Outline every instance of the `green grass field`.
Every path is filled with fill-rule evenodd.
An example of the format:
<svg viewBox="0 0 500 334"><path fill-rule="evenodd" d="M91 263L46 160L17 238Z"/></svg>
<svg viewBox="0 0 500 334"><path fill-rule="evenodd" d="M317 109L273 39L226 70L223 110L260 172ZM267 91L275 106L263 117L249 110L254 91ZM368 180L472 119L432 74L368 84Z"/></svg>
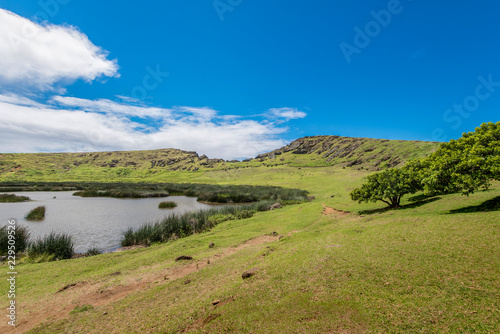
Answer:
<svg viewBox="0 0 500 334"><path fill-rule="evenodd" d="M256 214L252 218L224 222L207 232L160 245L78 259L18 266L19 333L31 328L31 333L368 333L500 333L500 262L499 213L500 184L495 183L493 189L467 197L457 194L429 198L407 197L401 210L381 210L386 204L359 204L350 200L348 194L369 171L337 167L301 167L279 166L217 170L183 174L186 182L230 184L276 185L307 190L317 198L312 202ZM242 272L255 267L259 268L253 277L242 279ZM180 255L193 256L191 261L174 261ZM7 282L1 279L0 290L7 291ZM328 210L326 216L324 206L352 213ZM7 295L2 294L0 301L6 307ZM9 332L2 322L0 332ZM4 264L0 270L8 272Z"/></svg>

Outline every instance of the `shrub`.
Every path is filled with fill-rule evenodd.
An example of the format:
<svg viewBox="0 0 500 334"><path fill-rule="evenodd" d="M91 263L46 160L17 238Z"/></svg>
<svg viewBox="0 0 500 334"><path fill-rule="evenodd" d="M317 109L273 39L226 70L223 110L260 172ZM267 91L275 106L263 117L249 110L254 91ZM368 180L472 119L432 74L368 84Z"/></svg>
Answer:
<svg viewBox="0 0 500 334"><path fill-rule="evenodd" d="M45 218L46 208L45 206L39 206L33 209L25 216L26 220L33 221L40 221L44 219Z"/></svg>
<svg viewBox="0 0 500 334"><path fill-rule="evenodd" d="M16 253L20 253L25 251L28 244L29 236L29 232L27 228L23 226L16 226L15 233L15 249ZM0 255L7 255L8 253L9 242L7 226L5 226L0 228Z"/></svg>
<svg viewBox="0 0 500 334"><path fill-rule="evenodd" d="M173 208L177 207L177 203L170 201L164 201L159 204L159 208L162 209L166 209Z"/></svg>
<svg viewBox="0 0 500 334"><path fill-rule="evenodd" d="M28 256L33 257L39 256L45 254L54 255L56 259L69 259L73 256L74 250L74 245L71 236L67 234L63 233L57 233L53 232L43 238L39 238L34 241L29 243L28 248Z"/></svg>

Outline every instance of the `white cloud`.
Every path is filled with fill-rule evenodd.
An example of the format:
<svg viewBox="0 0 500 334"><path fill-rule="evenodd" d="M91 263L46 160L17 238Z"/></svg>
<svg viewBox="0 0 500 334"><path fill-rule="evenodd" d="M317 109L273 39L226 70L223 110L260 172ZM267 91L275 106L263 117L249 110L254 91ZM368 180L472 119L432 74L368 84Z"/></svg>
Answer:
<svg viewBox="0 0 500 334"><path fill-rule="evenodd" d="M10 93L7 93L0 95L0 102L4 102L8 103L13 104L28 106L37 106L37 107L41 106L41 104L26 97L25 97Z"/></svg>
<svg viewBox="0 0 500 334"><path fill-rule="evenodd" d="M281 147L286 143L277 136L287 130L271 122L251 120L234 117L218 116L216 111L209 108L177 107L170 109L163 109L144 106L140 107L109 100L89 100L57 96L51 99L51 103L39 103L13 94L5 95L0 94L0 132L2 136L0 143L0 152L66 152L120 150L141 150L167 148L175 148L197 152L213 158L231 159L249 157ZM154 119L148 123L132 122L131 117L141 116L154 115Z"/></svg>
<svg viewBox="0 0 500 334"><path fill-rule="evenodd" d="M217 111L208 107L179 106L170 108L151 107L140 101L126 96L117 96L119 102L108 99L89 100L76 97L62 96L62 86L79 78L91 82L100 77L117 77L118 63L107 59L107 52L93 44L86 35L71 26L41 25L0 8L0 89L38 93L35 99L11 93L0 93L0 152L72 152L118 150L140 150L174 148L198 152L213 158L231 159L249 157L275 149L286 144L278 135L288 130L280 124L288 120L303 118L306 114L294 108L277 108L268 110L266 115L259 121L236 115L218 115ZM48 98L41 95L45 90L58 95Z"/></svg>
<svg viewBox="0 0 500 334"><path fill-rule="evenodd" d="M48 24L40 25L4 9L0 9L0 84L20 84L24 87L30 87L42 90L54 89L54 85L62 81L72 81L78 79L82 79L90 82L101 76L113 77L117 76L118 66L116 60L107 60L107 52L93 44L86 35L71 26L60 26Z"/></svg>
<svg viewBox="0 0 500 334"><path fill-rule="evenodd" d="M306 117L307 115L306 113L298 110L299 109L293 108L273 108L268 110L268 112L271 117L278 118L282 118L286 120L286 121L294 119L301 119Z"/></svg>
<svg viewBox="0 0 500 334"><path fill-rule="evenodd" d="M177 107L176 109L180 112L181 112L193 115L188 117L191 120L197 122L202 122L209 121L215 117L217 113L218 112L210 108L204 107L200 108L190 107Z"/></svg>
<svg viewBox="0 0 500 334"><path fill-rule="evenodd" d="M65 107L77 108L86 111L90 112L111 113L119 115L124 115L143 118L156 118L168 116L171 114L171 110L162 108L157 108L141 106L141 105L122 103L115 102L107 99L92 100L70 97L56 96L51 99L51 101L56 103Z"/></svg>

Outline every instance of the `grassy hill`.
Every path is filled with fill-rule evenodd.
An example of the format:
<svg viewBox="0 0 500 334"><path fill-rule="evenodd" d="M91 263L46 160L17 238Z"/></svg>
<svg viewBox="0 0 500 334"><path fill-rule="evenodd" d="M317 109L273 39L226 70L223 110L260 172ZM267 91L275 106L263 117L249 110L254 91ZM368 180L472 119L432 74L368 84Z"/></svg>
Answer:
<svg viewBox="0 0 500 334"><path fill-rule="evenodd" d="M160 178L138 169L127 178L223 184L271 185L308 190L316 199L312 202L288 206L282 209L258 213L251 218L220 223L210 231L160 245L78 259L18 266L19 333L27 331L31 333L495 333L500 332L500 219L500 183L494 183L492 189L466 197L456 193L435 197L414 196L405 198L401 209L387 211L382 203L359 204L350 200L348 193L375 169L384 167L383 163L425 154L436 146L431 143L391 142L352 139L344 144L353 149L345 157L342 152L328 162L325 155L346 138L314 137L301 139L296 143L249 161L233 163L219 162L196 171L158 171ZM105 170L130 167L108 167L95 168L101 178ZM180 255L192 256L193 261L174 261ZM7 282L0 276L0 291L7 291ZM254 270L254 276L243 280L242 272ZM14 332L1 322L0 333ZM1 294L0 305L7 307L7 296ZM85 175L69 172L60 177ZM394 154L388 159L382 159L391 149ZM42 178L58 177L54 174L42 174ZM0 270L6 274L7 266L1 265ZM363 163L347 165L356 160Z"/></svg>
<svg viewBox="0 0 500 334"><path fill-rule="evenodd" d="M333 136L318 136L299 139L284 147L269 153L260 155L254 159L249 159L242 162L217 159L210 159L206 156L200 156L195 152L189 152L173 149L143 151L80 153L1 154L0 155L0 181L112 181L143 181L158 182L171 178L184 180L186 174L201 175L207 171L227 170L244 168L278 166L309 167L341 166L374 170L398 165L410 158L426 155L437 147L437 143L412 141L395 141L360 138L352 138Z"/></svg>

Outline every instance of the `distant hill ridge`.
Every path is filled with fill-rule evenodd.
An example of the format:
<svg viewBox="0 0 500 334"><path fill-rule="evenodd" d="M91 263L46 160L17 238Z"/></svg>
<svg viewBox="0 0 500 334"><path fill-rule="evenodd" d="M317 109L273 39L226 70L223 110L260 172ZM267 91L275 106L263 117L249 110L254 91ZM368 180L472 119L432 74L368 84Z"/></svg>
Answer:
<svg viewBox="0 0 500 334"><path fill-rule="evenodd" d="M267 153L259 155L255 158L242 161L226 161L222 159L210 159L205 155L199 156L197 152L184 151L176 149L165 149L141 151L96 152L90 153L34 153L0 154L0 179L32 179L41 176L61 174L78 171L89 172L98 169L110 170L114 169L116 174L126 176L134 171L146 173L153 171L189 171L194 172L206 170L285 165L300 167L315 167L339 165L346 167L356 167L376 170L399 165L409 159L427 155L437 148L438 143L430 142L375 139L332 136L312 136L298 139L283 147Z"/></svg>
<svg viewBox="0 0 500 334"><path fill-rule="evenodd" d="M298 165L310 166L315 165L334 165L338 164L349 166L362 165L366 167L374 167L378 169L397 166L412 158L422 157L430 153L436 149L439 144L435 142L413 141L345 137L337 136L312 136L298 139L286 146L268 153L262 154L255 158L261 161L283 160L283 156L288 156L283 161L289 160L289 164L294 162ZM299 156L306 156L305 159Z"/></svg>

